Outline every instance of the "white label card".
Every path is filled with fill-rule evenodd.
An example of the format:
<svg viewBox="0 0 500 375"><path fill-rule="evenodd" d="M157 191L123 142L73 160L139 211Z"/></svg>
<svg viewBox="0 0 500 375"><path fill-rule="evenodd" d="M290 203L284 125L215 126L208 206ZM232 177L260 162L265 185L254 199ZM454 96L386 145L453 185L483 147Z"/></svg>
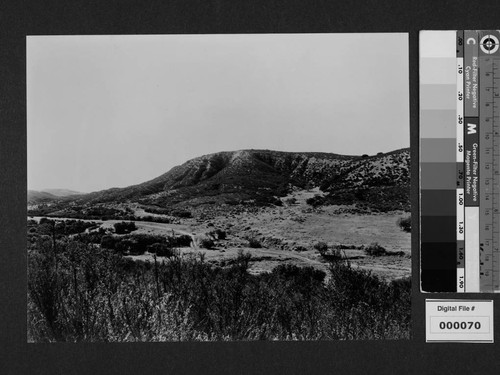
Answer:
<svg viewBox="0 0 500 375"><path fill-rule="evenodd" d="M428 299L426 302L426 342L461 342L494 343L493 304L493 300L489 300L435 299Z"/></svg>

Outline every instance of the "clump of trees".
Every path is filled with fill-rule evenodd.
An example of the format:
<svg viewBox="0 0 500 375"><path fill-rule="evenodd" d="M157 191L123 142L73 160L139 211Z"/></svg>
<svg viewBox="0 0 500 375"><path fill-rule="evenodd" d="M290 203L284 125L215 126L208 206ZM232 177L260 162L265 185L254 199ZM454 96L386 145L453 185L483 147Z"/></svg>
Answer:
<svg viewBox="0 0 500 375"><path fill-rule="evenodd" d="M58 236L78 234L89 230L95 229L100 225L94 222L89 222L81 220L61 220L49 219L44 217L40 219L39 225L35 227L37 231L47 234L52 233L54 230Z"/></svg>
<svg viewBox="0 0 500 375"><path fill-rule="evenodd" d="M156 214L170 215L170 210L165 208L155 207L145 207L144 210L146 212Z"/></svg>
<svg viewBox="0 0 500 375"><path fill-rule="evenodd" d="M118 234L127 234L133 231L137 230L137 228L135 222L126 222L122 221L114 224L115 233Z"/></svg>
<svg viewBox="0 0 500 375"><path fill-rule="evenodd" d="M173 218L156 216L146 215L148 216L135 217L134 220L139 221L151 222L164 223L168 223L166 224L172 223L175 221L171 219Z"/></svg>
<svg viewBox="0 0 500 375"><path fill-rule="evenodd" d="M162 253L169 254L169 251L164 249L171 249L190 246L192 240L189 235L166 236L145 234L132 234L130 235L122 236L104 235L101 239L101 247L112 250L122 254L131 255L142 255L147 251L151 250L159 256L163 256ZM159 253L154 251L160 248L163 249ZM161 246L150 247L156 244L161 245Z"/></svg>
<svg viewBox="0 0 500 375"><path fill-rule="evenodd" d="M156 242L156 243L147 246L147 251L150 253L155 254L160 257L165 257L169 258L175 255L179 255L179 251L178 250L167 243L160 243Z"/></svg>
<svg viewBox="0 0 500 375"><path fill-rule="evenodd" d="M178 209L179 210L173 210L171 213L171 215L179 218L191 218L193 217L191 212L190 211Z"/></svg>
<svg viewBox="0 0 500 375"><path fill-rule="evenodd" d="M70 236L81 238L99 237L99 238L95 243L100 243L100 237L104 231L103 229L96 230L99 225L94 222L87 222L79 220L54 220L45 218L41 218L39 222L32 220L28 220L27 224L28 234L28 248L31 248L35 243L38 238L42 237L56 239L60 239Z"/></svg>

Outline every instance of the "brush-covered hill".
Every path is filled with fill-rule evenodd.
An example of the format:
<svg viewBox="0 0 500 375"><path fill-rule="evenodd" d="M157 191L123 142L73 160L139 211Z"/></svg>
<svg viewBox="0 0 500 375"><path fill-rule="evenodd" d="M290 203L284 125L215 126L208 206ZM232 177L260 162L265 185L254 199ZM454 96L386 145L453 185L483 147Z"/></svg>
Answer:
<svg viewBox="0 0 500 375"><path fill-rule="evenodd" d="M115 188L72 197L74 204L84 205L103 203L132 202L165 208L186 208L212 204L221 205L253 204L258 205L281 204L279 198L284 196L294 189L320 187L325 194L310 204L317 206L325 204L349 204L358 203L379 206L380 210L409 209L409 184L410 180L409 157L409 149L402 149L387 153L382 153L372 156L349 156L330 153L284 152L265 150L245 150L215 153L194 158L154 179L140 184L122 188Z"/></svg>

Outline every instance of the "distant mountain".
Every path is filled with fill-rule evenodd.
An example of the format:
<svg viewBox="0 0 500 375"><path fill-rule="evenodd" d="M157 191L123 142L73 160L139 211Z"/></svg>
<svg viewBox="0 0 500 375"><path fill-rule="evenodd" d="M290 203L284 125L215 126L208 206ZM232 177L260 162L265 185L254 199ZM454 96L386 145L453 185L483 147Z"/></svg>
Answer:
<svg viewBox="0 0 500 375"><path fill-rule="evenodd" d="M29 190L27 195L28 199L28 204L35 204L46 203L57 200L63 198L81 194L83 194L78 192L66 189L46 189L38 191L34 190Z"/></svg>
<svg viewBox="0 0 500 375"><path fill-rule="evenodd" d="M28 190L27 194L28 200L28 204L33 204L42 203L53 200L57 199L58 197L52 194L45 192L42 191Z"/></svg>
<svg viewBox="0 0 500 375"><path fill-rule="evenodd" d="M409 149L402 149L387 153L382 153L372 156L348 156L329 153L283 152L264 150L245 150L216 153L195 158L152 180L124 188L115 188L73 197L76 204L90 204L127 201L162 207L189 206L197 206L207 204L228 204L251 203L262 205L277 203L277 197L284 196L294 188L303 188L320 187L328 196L318 200L317 204L351 204L361 200L380 200L387 203L394 199L398 200L397 208L409 207L410 158Z"/></svg>
<svg viewBox="0 0 500 375"><path fill-rule="evenodd" d="M80 195L83 193L72 190L66 189L44 189L40 191L43 192L51 194L57 197L63 197L75 195Z"/></svg>

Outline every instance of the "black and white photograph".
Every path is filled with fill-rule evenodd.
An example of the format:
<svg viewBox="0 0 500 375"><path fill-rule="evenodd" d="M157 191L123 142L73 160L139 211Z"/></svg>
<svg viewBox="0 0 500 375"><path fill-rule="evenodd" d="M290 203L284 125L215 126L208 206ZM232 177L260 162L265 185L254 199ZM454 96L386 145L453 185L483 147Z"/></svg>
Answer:
<svg viewBox="0 0 500 375"><path fill-rule="evenodd" d="M289 340L390 340L411 338L411 254L409 86L408 33L327 33L323 34L236 34L28 36L26 40L27 126L27 339L28 343L67 342L139 342Z"/></svg>

